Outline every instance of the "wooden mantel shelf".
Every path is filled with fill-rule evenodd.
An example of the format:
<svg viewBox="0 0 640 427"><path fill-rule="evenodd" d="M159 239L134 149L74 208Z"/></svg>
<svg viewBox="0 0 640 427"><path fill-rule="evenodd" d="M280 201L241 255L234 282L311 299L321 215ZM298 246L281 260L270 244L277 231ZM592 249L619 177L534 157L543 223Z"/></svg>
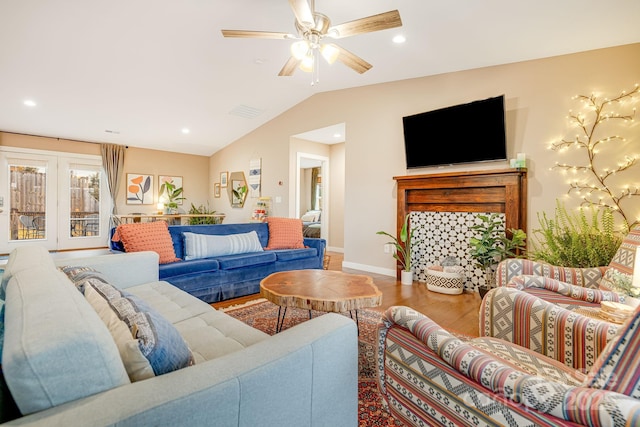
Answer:
<svg viewBox="0 0 640 427"><path fill-rule="evenodd" d="M505 229L511 228L527 230L526 206L527 196L527 169L520 169L508 169L428 174L418 175L396 176L392 179L397 180L397 234L398 236L406 214L412 211L453 212L496 212L505 214Z"/></svg>

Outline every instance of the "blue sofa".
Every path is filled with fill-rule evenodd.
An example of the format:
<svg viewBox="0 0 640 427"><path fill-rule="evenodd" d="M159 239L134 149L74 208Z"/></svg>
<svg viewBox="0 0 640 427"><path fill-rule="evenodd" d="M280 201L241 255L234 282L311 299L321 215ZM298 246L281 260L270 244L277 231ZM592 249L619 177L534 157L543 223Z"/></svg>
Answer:
<svg viewBox="0 0 640 427"><path fill-rule="evenodd" d="M164 280L206 302L210 303L258 293L260 281L271 273L300 269L322 269L327 240L319 238L304 238L305 249L281 249L222 256L211 258L185 260L185 249L183 233L188 232L212 235L228 235L256 231L262 247L266 247L269 239L269 229L267 223L240 223L234 224L186 225L172 225L168 226L176 255L181 261L159 265L159 280ZM122 243L111 241L111 250L125 252Z"/></svg>

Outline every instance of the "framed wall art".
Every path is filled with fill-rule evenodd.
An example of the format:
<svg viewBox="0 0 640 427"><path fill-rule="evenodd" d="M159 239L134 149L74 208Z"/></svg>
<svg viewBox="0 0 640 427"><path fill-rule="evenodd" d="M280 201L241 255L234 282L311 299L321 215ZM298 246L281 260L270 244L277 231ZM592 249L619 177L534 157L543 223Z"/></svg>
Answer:
<svg viewBox="0 0 640 427"><path fill-rule="evenodd" d="M158 184L159 188L158 197L159 202L165 203L175 203L179 205L183 205L183 181L182 177L176 176L172 176L160 175Z"/></svg>
<svg viewBox="0 0 640 427"><path fill-rule="evenodd" d="M216 198L220 198L221 194L221 184L219 183L214 183L214 197Z"/></svg>
<svg viewBox="0 0 640 427"><path fill-rule="evenodd" d="M220 186L221 188L225 188L227 187L228 173L229 172L221 172L220 177Z"/></svg>
<svg viewBox="0 0 640 427"><path fill-rule="evenodd" d="M127 173L127 193L126 204L135 205L150 205L154 203L154 193L153 189L154 187L153 183L154 175Z"/></svg>

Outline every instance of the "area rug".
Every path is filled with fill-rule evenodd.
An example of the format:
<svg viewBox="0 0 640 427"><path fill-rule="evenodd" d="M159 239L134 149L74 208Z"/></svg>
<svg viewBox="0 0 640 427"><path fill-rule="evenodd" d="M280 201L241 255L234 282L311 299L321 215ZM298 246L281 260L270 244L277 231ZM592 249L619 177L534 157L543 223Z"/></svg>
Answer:
<svg viewBox="0 0 640 427"><path fill-rule="evenodd" d="M383 406L382 398L377 388L376 379L376 364L375 357L376 327L381 315L378 311L366 310L358 310L359 330L359 415L359 427L374 426L405 426L402 422L390 415ZM228 314L261 331L273 335L276 327L278 310L278 306L264 299L260 299L240 305L221 309ZM282 328L284 330L309 319L309 311L288 307ZM315 318L325 314L324 312L311 311L311 316Z"/></svg>

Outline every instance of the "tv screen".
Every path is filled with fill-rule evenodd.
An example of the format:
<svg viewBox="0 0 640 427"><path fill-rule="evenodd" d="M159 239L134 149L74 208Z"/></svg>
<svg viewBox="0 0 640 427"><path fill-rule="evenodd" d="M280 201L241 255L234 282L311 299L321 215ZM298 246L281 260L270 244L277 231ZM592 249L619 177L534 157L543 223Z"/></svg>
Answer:
<svg viewBox="0 0 640 427"><path fill-rule="evenodd" d="M403 117L403 125L407 168L416 168L476 162L507 160L505 128L504 95Z"/></svg>

